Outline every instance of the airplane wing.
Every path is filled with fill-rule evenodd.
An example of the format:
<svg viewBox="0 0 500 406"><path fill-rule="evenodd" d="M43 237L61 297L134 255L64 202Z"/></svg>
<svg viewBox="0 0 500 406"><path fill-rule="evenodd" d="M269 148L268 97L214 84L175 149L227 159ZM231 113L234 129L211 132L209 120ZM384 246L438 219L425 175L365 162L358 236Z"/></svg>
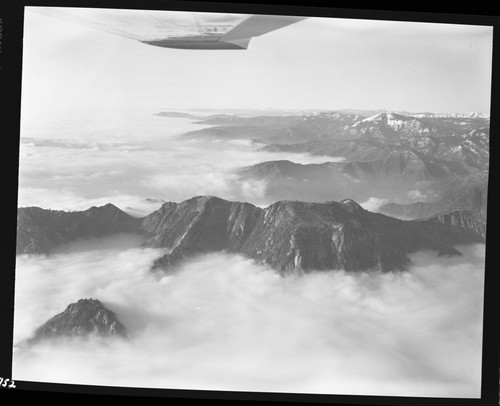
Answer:
<svg viewBox="0 0 500 406"><path fill-rule="evenodd" d="M305 19L307 17L263 15L235 14L153 10L111 9L52 7L26 7L29 9L47 15L126 37L150 45L169 48L186 49L247 49L251 38L259 36Z"/></svg>

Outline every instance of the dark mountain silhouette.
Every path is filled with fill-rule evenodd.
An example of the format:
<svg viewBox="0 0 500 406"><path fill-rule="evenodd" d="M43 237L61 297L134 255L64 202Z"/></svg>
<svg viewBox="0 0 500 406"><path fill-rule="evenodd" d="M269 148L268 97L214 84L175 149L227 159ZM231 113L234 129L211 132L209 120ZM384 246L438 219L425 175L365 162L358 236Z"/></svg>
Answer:
<svg viewBox="0 0 500 406"><path fill-rule="evenodd" d="M95 237L122 232L129 232L137 230L140 221L111 204L99 207L92 207L84 211L67 212L60 210L50 210L34 207L19 208L17 216L17 241L16 254L31 253L46 254L59 245L81 238Z"/></svg>
<svg viewBox="0 0 500 406"><path fill-rule="evenodd" d="M351 271L375 269L384 271L404 268L410 263L407 254L421 250L431 250L440 254L460 255L454 245L485 241L485 227L471 212L457 211L421 220L406 221L367 211L350 199L339 202L313 203L294 201L280 201L263 209L247 203L233 202L210 196L200 196L178 203L167 202L159 209L144 218L125 223L136 227L128 230L143 233L148 237L145 246L165 249L166 253L155 262L154 268L168 268L184 258L203 253L222 251L238 253L262 262L283 273L293 271L304 272L313 270L342 269ZM23 230L26 240L33 242L24 248L24 253L31 247L37 248L43 244L37 242L38 237L47 245L54 246L60 243L58 227L74 223L69 220L62 224L57 216L52 224L49 220L51 211L43 216L48 233L41 228ZM107 222L103 218L103 224L110 224L109 233L114 232L115 221ZM65 215L80 218L82 211ZM117 217L116 210L107 211L113 218ZM46 241L51 236L56 236L56 241ZM86 235L96 235L89 229ZM38 223L32 219L27 224ZM100 223L98 231L104 232Z"/></svg>
<svg viewBox="0 0 500 406"><path fill-rule="evenodd" d="M458 244L484 241L485 236L483 227L470 212L456 212L453 216L462 216L462 221L451 220L445 215L417 221L405 221L366 211L351 199L340 202L312 203L293 201L280 201L264 209L245 203L229 202L218 198L205 196L191 199L179 204L168 204L146 218L147 228L154 235L145 245L168 248L170 252L156 261L156 267L169 267L184 257L199 253L224 250L241 254L266 263L280 272L332 269L360 270L371 269L388 270L403 269L409 264L408 253L420 250L432 250L442 254L456 255L460 253L452 246Z"/></svg>
<svg viewBox="0 0 500 406"><path fill-rule="evenodd" d="M51 339L61 337L80 337L95 334L102 336L115 336L126 337L126 332L124 327L117 319L114 313L107 309L99 300L90 298L91 299L81 299L74 303L68 305L64 311L54 316L38 328L36 330L31 338L24 343L27 344L33 344L43 340Z"/></svg>

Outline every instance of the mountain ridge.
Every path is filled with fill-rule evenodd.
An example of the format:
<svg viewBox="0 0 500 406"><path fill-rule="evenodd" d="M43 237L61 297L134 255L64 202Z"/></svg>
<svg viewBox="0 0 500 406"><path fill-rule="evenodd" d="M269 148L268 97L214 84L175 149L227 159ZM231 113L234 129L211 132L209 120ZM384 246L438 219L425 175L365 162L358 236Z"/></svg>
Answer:
<svg viewBox="0 0 500 406"><path fill-rule="evenodd" d="M64 243L78 238L95 237L115 233L132 231L136 229L139 221L121 210L113 204L108 204L101 206L93 206L86 210L82 211L68 212L60 210L43 209L38 207L29 207L19 208L17 214L17 231L16 254L29 253L44 254Z"/></svg>
<svg viewBox="0 0 500 406"><path fill-rule="evenodd" d="M313 270L344 269L350 271L377 269L383 271L405 269L410 262L407 254L420 250L428 250L447 255L461 255L454 245L485 241L485 230L473 215L460 211L451 217L444 214L427 219L406 221L365 210L353 199L320 203L285 200L276 202L263 209L246 202L233 202L212 196L198 196L178 203L166 202L157 210L145 217L133 220L131 232L141 233L146 236L145 247L163 248L165 253L155 261L154 268L168 269L188 257L205 253L224 251L240 254L260 262L266 263L282 274L293 272L308 272ZM48 229L49 237L40 234L43 230L35 227L32 238L50 238L61 224L57 221L62 216L56 212L54 221ZM42 244L32 244L27 247L20 247L18 253L27 253L30 247L36 247ZM112 225L109 234L116 231L115 222L104 223ZM68 213L81 218L81 212ZM98 208L93 208L93 212L102 213ZM43 219L51 216L44 211ZM40 224L33 220L26 224ZM88 232L91 236L99 233ZM61 242L56 240L53 245Z"/></svg>

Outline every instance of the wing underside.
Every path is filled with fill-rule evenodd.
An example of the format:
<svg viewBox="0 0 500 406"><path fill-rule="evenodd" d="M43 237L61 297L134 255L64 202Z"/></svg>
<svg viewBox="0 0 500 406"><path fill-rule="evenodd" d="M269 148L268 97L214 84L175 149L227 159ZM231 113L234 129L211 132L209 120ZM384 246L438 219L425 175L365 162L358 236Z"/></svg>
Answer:
<svg viewBox="0 0 500 406"><path fill-rule="evenodd" d="M136 10L53 7L28 7L35 11L54 17L139 41L146 44L162 47L184 49L246 49L252 37L259 36L305 19L306 17L239 14L211 13L152 10Z"/></svg>

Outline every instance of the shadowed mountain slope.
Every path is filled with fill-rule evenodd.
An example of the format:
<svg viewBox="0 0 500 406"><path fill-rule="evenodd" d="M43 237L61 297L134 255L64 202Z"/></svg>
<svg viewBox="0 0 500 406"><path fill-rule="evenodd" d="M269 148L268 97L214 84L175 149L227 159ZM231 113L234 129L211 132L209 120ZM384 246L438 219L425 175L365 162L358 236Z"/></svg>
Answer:
<svg viewBox="0 0 500 406"><path fill-rule="evenodd" d="M406 221L367 211L354 201L349 199L340 202L312 203L296 201L279 201L265 208L260 208L244 202L233 202L210 196L200 196L178 203L166 202L160 209L141 219L135 219L130 223L134 231L144 233L147 239L143 246L165 249L165 254L156 260L154 267L167 269L185 258L204 253L223 251L235 253L269 264L272 268L282 273L334 269L344 269L350 271L375 269L385 271L405 268L410 263L407 254L421 250L430 250L442 255L460 255L454 245L485 241L485 226L471 212L457 211L420 220ZM62 224L57 219L52 225L49 220L44 224L50 232L44 233L38 227L35 234L28 239L34 243L24 248L38 247L37 238L42 237L43 243L51 235L58 237L63 234L57 228ZM81 216L81 211L65 215ZM107 223L103 220L104 224L115 226L113 221ZM109 212L116 219L115 210ZM48 244L57 245L59 239ZM24 230L28 236L31 230Z"/></svg>

